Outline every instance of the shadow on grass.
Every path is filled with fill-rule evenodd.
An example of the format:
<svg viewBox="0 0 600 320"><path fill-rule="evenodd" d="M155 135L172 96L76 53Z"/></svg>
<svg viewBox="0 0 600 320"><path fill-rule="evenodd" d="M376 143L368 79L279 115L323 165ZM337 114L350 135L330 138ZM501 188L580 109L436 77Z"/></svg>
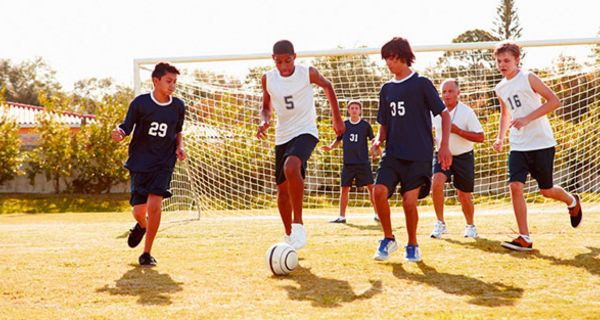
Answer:
<svg viewBox="0 0 600 320"><path fill-rule="evenodd" d="M144 305L168 305L172 304L170 294L177 292L182 291L182 282L176 282L167 274L162 274L151 268L146 268L135 265L132 265L134 268L126 272L120 279L116 280L115 287L105 286L96 290L98 292L107 292L112 295L118 295L139 296L138 303Z"/></svg>
<svg viewBox="0 0 600 320"><path fill-rule="evenodd" d="M590 247L585 247L591 252L579 254L572 259L563 259L541 253L535 249L529 252L522 252L510 250L502 247L500 241L481 238L476 238L475 241L463 242L450 239L442 239L447 242L488 252L507 254L517 258L528 259L538 258L546 260L556 265L569 266L585 269L590 273L594 275L600 275L600 260L595 258L600 255L600 248Z"/></svg>
<svg viewBox="0 0 600 320"><path fill-rule="evenodd" d="M345 225L349 227L354 228L359 230L376 231L380 231L382 230L380 225L375 222L372 223L374 224L366 225L361 225L349 223L347 222Z"/></svg>
<svg viewBox="0 0 600 320"><path fill-rule="evenodd" d="M380 280L374 281L370 281L371 287L362 293L356 294L351 287L348 281L322 277L313 274L309 269L298 266L290 276L280 279L292 280L298 283L299 287L290 285L282 287L288 291L289 298L293 300L311 301L313 307L319 307L330 308L342 306L342 303L348 303L357 300L368 299L382 292L382 285Z"/></svg>
<svg viewBox="0 0 600 320"><path fill-rule="evenodd" d="M391 264L393 275L399 279L419 282L439 289L446 293L455 295L470 296L471 298L468 303L482 306L493 307L510 306L514 305L516 301L522 297L524 289L511 286L499 282L489 283L462 275L437 272L435 268L428 266L422 262L417 263L423 274L410 273L403 269L403 265L399 263Z"/></svg>

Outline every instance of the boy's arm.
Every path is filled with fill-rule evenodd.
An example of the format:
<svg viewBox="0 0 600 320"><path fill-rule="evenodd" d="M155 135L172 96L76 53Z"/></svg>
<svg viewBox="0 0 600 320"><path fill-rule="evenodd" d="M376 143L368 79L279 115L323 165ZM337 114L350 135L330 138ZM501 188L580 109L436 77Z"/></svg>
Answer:
<svg viewBox="0 0 600 320"><path fill-rule="evenodd" d="M183 140L183 134L182 132L178 132L176 136L176 146L177 144L176 152L177 158L181 161L185 160L187 157L184 149Z"/></svg>
<svg viewBox="0 0 600 320"><path fill-rule="evenodd" d="M329 151L333 149L338 146L341 140L342 140L341 137L337 137L339 138L333 139L335 140L331 142L330 145L325 145L320 148L325 151Z"/></svg>
<svg viewBox="0 0 600 320"><path fill-rule="evenodd" d="M467 129L470 130L465 130L460 128L454 124L452 124L451 133L457 134L459 136L467 140L480 143L484 141L484 134L478 119L474 113L472 114L468 114L467 125ZM477 131L470 131L474 129Z"/></svg>
<svg viewBox="0 0 600 320"><path fill-rule="evenodd" d="M330 81L321 75L316 68L310 67L309 72L310 83L316 84L323 89L331 107L332 115L333 128L337 136L342 136L345 130L345 126L340 113L337 99L335 91Z"/></svg>
<svg viewBox="0 0 600 320"><path fill-rule="evenodd" d="M442 122L442 135L440 145L440 149L438 152L438 159L440 163L443 170L449 169L452 163L452 155L449 149L449 138L451 127L451 118L447 109L444 109L440 114Z"/></svg>
<svg viewBox="0 0 600 320"><path fill-rule="evenodd" d="M536 109L536 110L524 117L515 119L511 122L510 126L519 129L525 126L532 121L545 115L555 110L560 106L560 102L558 98L554 92L543 83L541 79L531 72L528 77L529 82L532 89L546 100L546 102Z"/></svg>
<svg viewBox="0 0 600 320"><path fill-rule="evenodd" d="M502 99L498 97L499 103L500 101L501 111L499 125L499 129L498 136L496 140L493 144L493 148L497 151L501 151L503 146L504 138L509 127L511 117L506 105Z"/></svg>
<svg viewBox="0 0 600 320"><path fill-rule="evenodd" d="M111 133L112 140L118 142L123 141L124 137L130 134L134 127L136 120L136 116L135 105L133 101L132 101L129 106L126 116L123 122L116 127Z"/></svg>
<svg viewBox="0 0 600 320"><path fill-rule="evenodd" d="M381 144L387 139L387 129L385 125L381 124L377 135L373 140L371 144L371 148L370 149L373 160L374 160L378 157L377 156L382 154L381 148Z"/></svg>
<svg viewBox="0 0 600 320"><path fill-rule="evenodd" d="M261 115L261 121L258 128L257 135L256 135L258 139L265 139L267 136L266 131L270 126L270 122L272 115L272 108L269 94L267 89L267 85L266 74L264 74L261 80L263 95L262 107L260 115Z"/></svg>

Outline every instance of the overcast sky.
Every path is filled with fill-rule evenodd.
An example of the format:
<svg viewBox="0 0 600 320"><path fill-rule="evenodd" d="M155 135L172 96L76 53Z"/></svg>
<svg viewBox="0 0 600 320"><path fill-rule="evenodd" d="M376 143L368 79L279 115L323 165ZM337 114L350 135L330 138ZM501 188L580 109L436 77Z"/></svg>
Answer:
<svg viewBox="0 0 600 320"><path fill-rule="evenodd" d="M286 1L267 0L259 1L238 1L228 0L210 1L102 0L76 1L56 0L52 1L8 0L0 2L3 29L0 47L0 57L18 62L40 56L44 58L57 73L57 77L67 90L71 89L74 81L91 77L111 77L124 84L133 85L132 64L135 58L268 52L275 41L285 38L293 41L297 51L334 49L339 45L349 48L358 46L379 47L393 36L405 36L413 45L446 44L463 31L476 28L488 30L492 28L498 0L409 1L395 0L388 1L320 0ZM600 27L600 1L590 0L559 1L555 0L516 0L518 13L523 31L522 40L531 40L596 37Z"/></svg>

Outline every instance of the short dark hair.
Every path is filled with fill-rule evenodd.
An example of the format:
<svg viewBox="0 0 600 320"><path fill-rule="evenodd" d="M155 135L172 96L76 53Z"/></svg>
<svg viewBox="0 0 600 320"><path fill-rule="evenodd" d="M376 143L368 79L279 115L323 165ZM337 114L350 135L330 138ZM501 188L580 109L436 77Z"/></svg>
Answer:
<svg viewBox="0 0 600 320"><path fill-rule="evenodd" d="M293 44L288 40L280 40L275 43L273 47L273 53L274 55L283 54L291 54L291 55L295 54Z"/></svg>
<svg viewBox="0 0 600 320"><path fill-rule="evenodd" d="M354 104L358 105L361 110L362 110L362 103L358 100L352 100L348 101L348 102L346 107L348 108L352 105Z"/></svg>
<svg viewBox="0 0 600 320"><path fill-rule="evenodd" d="M381 55L383 59L394 58L398 58L404 60L407 65L410 67L415 60L415 56L411 48L409 42L405 38L399 37L395 37L386 43L381 49Z"/></svg>
<svg viewBox="0 0 600 320"><path fill-rule="evenodd" d="M159 62L155 67L154 71L152 73L152 78L157 78L159 79L167 73L174 73L178 75L180 74L179 70L174 66L170 64L167 62Z"/></svg>
<svg viewBox="0 0 600 320"><path fill-rule="evenodd" d="M503 53L508 53L512 55L517 59L520 59L521 53L520 48L514 41L510 40L505 40L498 43L495 48L493 54L494 57L498 57L496 56Z"/></svg>

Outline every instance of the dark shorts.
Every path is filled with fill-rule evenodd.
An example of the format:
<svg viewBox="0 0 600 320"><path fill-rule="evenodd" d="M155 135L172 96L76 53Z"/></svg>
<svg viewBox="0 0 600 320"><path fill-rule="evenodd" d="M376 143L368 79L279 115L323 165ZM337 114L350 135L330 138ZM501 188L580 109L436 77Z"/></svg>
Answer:
<svg viewBox="0 0 600 320"><path fill-rule="evenodd" d="M130 172L131 182L131 191L130 204L133 206L146 203L149 194L153 194L167 198L171 197L170 185L173 172L172 170L159 170L161 171L149 172Z"/></svg>
<svg viewBox="0 0 600 320"><path fill-rule="evenodd" d="M370 162L365 164L344 164L342 169L341 178L341 186L346 187L352 186L353 181L356 180L356 186L360 187L368 185L373 184L373 176Z"/></svg>
<svg viewBox="0 0 600 320"><path fill-rule="evenodd" d="M403 194L408 191L412 190L416 188L421 188L419 194L419 199L425 198L429 193L431 186L431 179L432 173L430 161L413 161L397 159L385 156L380 161L376 176L375 184L384 184L388 189L388 198L392 196L399 182L401 186L400 192Z"/></svg>
<svg viewBox="0 0 600 320"><path fill-rule="evenodd" d="M276 162L275 173L276 181L277 185L281 184L286 181L284 169L284 163L288 156L296 156L302 161L301 170L302 177L305 178L305 173L308 161L319 140L311 134L302 134L283 144L275 147Z"/></svg>
<svg viewBox="0 0 600 320"><path fill-rule="evenodd" d="M509 155L508 165L509 169L509 182L519 181L518 182L526 183L527 175L530 173L532 177L536 180L540 189L548 189L553 187L553 165L555 153L555 147L549 147L551 148L529 151L511 151Z"/></svg>
<svg viewBox="0 0 600 320"><path fill-rule="evenodd" d="M473 150L459 155L453 156L452 164L449 170L442 170L441 165L438 160L437 153L434 156L433 174L440 172L444 174L447 179L447 183L453 182L453 184L458 190L469 193L474 191L475 169Z"/></svg>

